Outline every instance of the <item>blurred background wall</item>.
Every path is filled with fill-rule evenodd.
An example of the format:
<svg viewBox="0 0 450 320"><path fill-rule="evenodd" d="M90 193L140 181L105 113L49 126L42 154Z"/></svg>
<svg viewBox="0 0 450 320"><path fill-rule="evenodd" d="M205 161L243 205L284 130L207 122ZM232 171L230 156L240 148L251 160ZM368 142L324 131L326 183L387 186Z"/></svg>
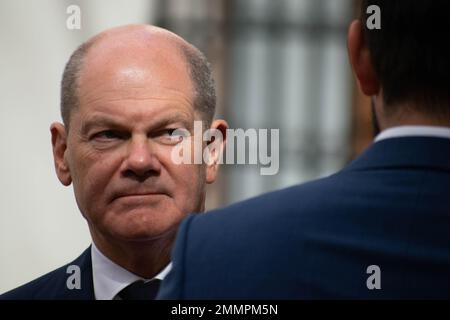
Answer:
<svg viewBox="0 0 450 320"><path fill-rule="evenodd" d="M262 176L257 165L223 165L218 181L209 188L207 207L214 208L266 192L303 182L335 172L364 150L371 141L370 112L367 99L362 97L354 83L346 53L346 31L355 11L355 1L348 0L82 0L1 0L0 5L0 164L0 294L69 262L81 253L91 242L87 226L76 205L72 189L61 186L54 172L49 127L54 120L59 121L59 83L65 63L74 49L94 34L110 27L131 23L146 23L159 25L177 33L204 51L213 66L218 92L218 116L226 118L232 128L280 129L280 166L278 175ZM66 8L77 4L81 10L81 30L68 30Z"/></svg>

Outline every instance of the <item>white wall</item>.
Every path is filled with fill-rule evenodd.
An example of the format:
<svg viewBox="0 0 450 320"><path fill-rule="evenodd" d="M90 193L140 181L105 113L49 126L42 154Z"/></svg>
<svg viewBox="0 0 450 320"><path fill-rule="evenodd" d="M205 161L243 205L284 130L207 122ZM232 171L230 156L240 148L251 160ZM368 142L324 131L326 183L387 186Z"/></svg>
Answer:
<svg viewBox="0 0 450 320"><path fill-rule="evenodd" d="M150 0L98 0L92 1L42 0L38 1L20 0L1 0L0 5L0 230L0 293L27 282L76 258L90 243L88 228L77 208L71 187L66 188L60 184L54 172L49 129L51 122L60 120L59 109L59 84L64 65L73 50L87 38L109 27L130 23L152 23L157 2ZM81 7L81 30L67 30L66 25L66 9L71 3Z"/></svg>

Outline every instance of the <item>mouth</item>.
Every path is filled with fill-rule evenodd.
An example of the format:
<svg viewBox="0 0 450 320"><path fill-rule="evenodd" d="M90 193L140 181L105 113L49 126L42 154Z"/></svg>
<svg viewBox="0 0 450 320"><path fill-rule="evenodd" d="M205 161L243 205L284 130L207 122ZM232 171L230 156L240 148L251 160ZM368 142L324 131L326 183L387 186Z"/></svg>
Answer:
<svg viewBox="0 0 450 320"><path fill-rule="evenodd" d="M138 200L136 201L156 198L154 197L166 196L166 194L161 192L147 192L143 193L132 193L120 194L114 197L112 201L120 200L120 199L133 201L134 200Z"/></svg>

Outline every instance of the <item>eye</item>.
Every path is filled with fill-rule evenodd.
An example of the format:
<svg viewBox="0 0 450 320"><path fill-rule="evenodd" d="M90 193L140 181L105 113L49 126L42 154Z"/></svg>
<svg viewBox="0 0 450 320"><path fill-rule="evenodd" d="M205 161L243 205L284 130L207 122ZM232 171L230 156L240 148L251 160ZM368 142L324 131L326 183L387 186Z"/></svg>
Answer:
<svg viewBox="0 0 450 320"><path fill-rule="evenodd" d="M162 137L165 142L173 143L177 143L181 142L184 138L188 136L188 132L186 129L178 128L169 128L163 130L160 135Z"/></svg>
<svg viewBox="0 0 450 320"><path fill-rule="evenodd" d="M174 128L168 128L170 129L165 129L162 134L164 136L170 137L171 138L176 139L181 137L182 138L183 136L178 129Z"/></svg>
<svg viewBox="0 0 450 320"><path fill-rule="evenodd" d="M172 136L176 136L175 131L178 129L174 128L168 128L170 129L166 129L163 131L163 135Z"/></svg>
<svg viewBox="0 0 450 320"><path fill-rule="evenodd" d="M100 140L109 140L120 139L121 137L119 133L113 130L104 130L93 135L93 139Z"/></svg>

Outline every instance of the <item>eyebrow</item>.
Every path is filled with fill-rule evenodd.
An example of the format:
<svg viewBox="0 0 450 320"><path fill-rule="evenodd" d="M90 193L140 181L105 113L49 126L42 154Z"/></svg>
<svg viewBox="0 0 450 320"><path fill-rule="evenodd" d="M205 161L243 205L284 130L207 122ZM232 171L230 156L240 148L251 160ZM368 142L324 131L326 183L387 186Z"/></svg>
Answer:
<svg viewBox="0 0 450 320"><path fill-rule="evenodd" d="M86 120L81 127L81 135L87 135L90 130L95 127L121 128L126 128L127 124L123 124L118 120L113 117L106 115L94 115ZM177 112L171 114L168 116L149 124L149 127L156 128L160 128L168 125L172 123L180 122L190 131L193 127L193 123L194 119L188 119L183 113Z"/></svg>

